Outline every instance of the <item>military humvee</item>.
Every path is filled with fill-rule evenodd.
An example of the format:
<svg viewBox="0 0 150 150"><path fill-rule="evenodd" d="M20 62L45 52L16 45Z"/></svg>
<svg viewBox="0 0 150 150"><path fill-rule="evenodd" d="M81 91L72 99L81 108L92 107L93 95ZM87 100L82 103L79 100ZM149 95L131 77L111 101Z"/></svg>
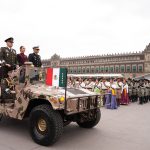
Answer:
<svg viewBox="0 0 150 150"><path fill-rule="evenodd" d="M35 68L31 62L26 62L25 65L9 73L9 77L1 80L1 88L0 111L1 117L5 116L21 120L29 117L29 128L32 139L37 143L41 145L47 146L52 144L56 142L63 132L63 128L67 125L72 122L76 122L80 127L87 128L91 128L97 125L100 120L101 115L99 105L99 95L96 94L85 89L81 89L67 88L66 99L65 98L65 89L63 88L50 87L45 84L45 77L46 71L43 69Z"/></svg>

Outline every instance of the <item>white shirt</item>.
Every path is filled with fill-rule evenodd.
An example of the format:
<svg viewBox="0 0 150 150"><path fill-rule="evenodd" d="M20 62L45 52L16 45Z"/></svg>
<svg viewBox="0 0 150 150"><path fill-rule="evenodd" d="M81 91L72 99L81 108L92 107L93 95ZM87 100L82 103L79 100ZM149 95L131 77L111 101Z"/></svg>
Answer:
<svg viewBox="0 0 150 150"><path fill-rule="evenodd" d="M127 82L125 85L123 84L122 83L121 94L125 88L128 94L128 86Z"/></svg>

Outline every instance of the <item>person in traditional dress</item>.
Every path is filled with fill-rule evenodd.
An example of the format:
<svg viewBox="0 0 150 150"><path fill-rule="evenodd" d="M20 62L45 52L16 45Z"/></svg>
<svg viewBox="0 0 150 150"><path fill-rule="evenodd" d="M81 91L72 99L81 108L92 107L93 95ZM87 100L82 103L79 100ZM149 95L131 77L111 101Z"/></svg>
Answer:
<svg viewBox="0 0 150 150"><path fill-rule="evenodd" d="M116 96L117 106L120 106L121 96L121 91L122 83L120 78L118 78L114 83L116 86L116 93L117 91Z"/></svg>
<svg viewBox="0 0 150 150"><path fill-rule="evenodd" d="M94 84L93 79L89 78L88 83L86 86L86 88L91 91L92 91L93 88L95 83Z"/></svg>
<svg viewBox="0 0 150 150"><path fill-rule="evenodd" d="M85 84L83 80L84 79L79 78L79 88L85 88Z"/></svg>
<svg viewBox="0 0 150 150"><path fill-rule="evenodd" d="M121 90L121 100L120 104L127 105L129 104L128 89L128 85L125 78L124 80L123 78L123 82Z"/></svg>
<svg viewBox="0 0 150 150"><path fill-rule="evenodd" d="M103 82L104 86L108 89L107 90L105 94L106 100L105 104L105 108L110 109L111 107L111 98L112 92L110 86L110 82L106 81L108 82Z"/></svg>
<svg viewBox="0 0 150 150"><path fill-rule="evenodd" d="M94 83L94 85L92 91L96 90L94 89L99 89L100 88L99 85L99 80L97 78Z"/></svg>
<svg viewBox="0 0 150 150"><path fill-rule="evenodd" d="M106 96L107 90L107 86L106 85L107 83L105 78L101 79L100 85L101 83L101 88L103 96L103 105L105 105L106 101L107 94ZM105 82L106 82L106 83L105 84Z"/></svg>
<svg viewBox="0 0 150 150"><path fill-rule="evenodd" d="M101 85L98 79L97 78L94 85L93 92L95 92L97 94L101 94ZM100 106L103 106L103 96L99 96Z"/></svg>
<svg viewBox="0 0 150 150"><path fill-rule="evenodd" d="M111 100L110 109L117 109L117 105L116 96L117 92L116 91L116 86L114 82L113 83L113 79L110 79L110 84L111 96Z"/></svg>

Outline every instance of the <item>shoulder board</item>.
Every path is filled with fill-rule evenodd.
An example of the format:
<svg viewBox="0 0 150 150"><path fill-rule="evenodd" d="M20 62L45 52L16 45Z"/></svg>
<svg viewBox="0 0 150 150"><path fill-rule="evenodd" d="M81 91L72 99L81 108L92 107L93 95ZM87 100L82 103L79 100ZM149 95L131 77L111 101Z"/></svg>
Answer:
<svg viewBox="0 0 150 150"><path fill-rule="evenodd" d="M13 49L12 52L16 54L16 50Z"/></svg>

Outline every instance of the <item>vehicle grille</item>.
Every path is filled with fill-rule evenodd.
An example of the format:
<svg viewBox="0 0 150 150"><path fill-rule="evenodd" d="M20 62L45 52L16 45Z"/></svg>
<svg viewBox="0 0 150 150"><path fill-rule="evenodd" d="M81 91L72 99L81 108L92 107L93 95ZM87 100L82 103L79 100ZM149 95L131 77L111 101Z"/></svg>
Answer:
<svg viewBox="0 0 150 150"><path fill-rule="evenodd" d="M85 96L87 97L77 98L72 98L71 100L71 98L67 100L67 111L71 113L77 113L90 110L95 109L98 107L98 97L96 96Z"/></svg>

